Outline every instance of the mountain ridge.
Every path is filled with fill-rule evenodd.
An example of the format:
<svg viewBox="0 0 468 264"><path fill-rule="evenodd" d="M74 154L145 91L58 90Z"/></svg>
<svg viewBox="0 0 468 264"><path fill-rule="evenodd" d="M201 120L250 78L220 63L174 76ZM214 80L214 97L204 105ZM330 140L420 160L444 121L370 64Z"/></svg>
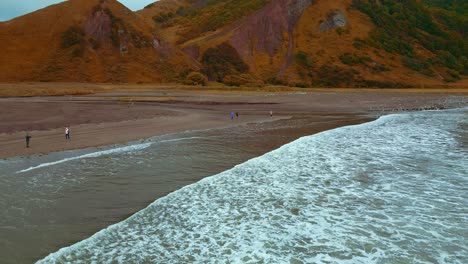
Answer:
<svg viewBox="0 0 468 264"><path fill-rule="evenodd" d="M0 23L0 49L8 51L0 60L0 81L67 81L90 82L109 82L166 81L172 76L178 73L164 72L167 65L167 71L188 66L183 53L162 40L154 34L152 25L148 25L131 11L115 0L70 0L46 8L4 23Z"/></svg>
<svg viewBox="0 0 468 264"><path fill-rule="evenodd" d="M460 6L464 2L448 4L435 0L416 1L360 0L327 1L321 0L161 0L133 13L115 0L70 0L0 24L0 48L8 53L0 60L0 81L70 81L93 82L186 82L194 72L206 76L211 80L231 85L248 85L261 86L267 83L304 87L406 87L462 81L466 80L468 64L467 36L464 30L467 20Z"/></svg>

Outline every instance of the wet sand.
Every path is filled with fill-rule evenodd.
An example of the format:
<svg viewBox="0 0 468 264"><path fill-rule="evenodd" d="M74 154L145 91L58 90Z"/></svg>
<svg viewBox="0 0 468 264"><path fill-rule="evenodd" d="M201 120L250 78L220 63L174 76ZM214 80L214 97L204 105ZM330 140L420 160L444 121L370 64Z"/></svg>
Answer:
<svg viewBox="0 0 468 264"><path fill-rule="evenodd" d="M184 131L225 127L248 123L269 121L296 116L325 113L344 114L368 113L376 116L389 111L411 109L409 110L426 109L444 106L453 107L468 101L467 95L373 92L294 92L290 93L246 92L225 92L154 89L156 90L133 92L129 91L100 93L91 95L11 98L0 98L0 158L37 154L122 143L143 139L159 135ZM31 136L30 148L25 148L25 136L28 129ZM66 126L70 126L71 140L66 142L64 132ZM240 113L240 118L231 120L228 114L232 111ZM270 118L269 113L271 109L274 113L274 118Z"/></svg>

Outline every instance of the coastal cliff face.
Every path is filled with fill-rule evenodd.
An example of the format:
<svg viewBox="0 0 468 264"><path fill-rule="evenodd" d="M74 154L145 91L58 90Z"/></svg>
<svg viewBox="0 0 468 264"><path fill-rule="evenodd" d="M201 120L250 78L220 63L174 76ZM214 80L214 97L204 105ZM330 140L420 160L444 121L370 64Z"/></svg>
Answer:
<svg viewBox="0 0 468 264"><path fill-rule="evenodd" d="M2 52L0 59L0 81L6 82L29 81L116 82L159 82L168 81L189 66L183 53L162 40L153 30L153 25L149 25L134 13L116 1L112 0L70 0L0 24L0 48Z"/></svg>
<svg viewBox="0 0 468 264"><path fill-rule="evenodd" d="M315 86L328 87L396 87L417 86L421 83L439 85L449 82L466 81L468 62L467 37L464 29L468 24L463 3L442 3L437 1L343 0L338 1L318 0L163 0L156 2L137 12L132 12L114 0L71 0L0 24L0 49L7 52L0 59L0 81L158 82L169 81L182 82L192 72L199 72L211 79L231 85L243 85L282 84L303 87Z"/></svg>
<svg viewBox="0 0 468 264"><path fill-rule="evenodd" d="M294 39L293 34L297 23L305 9L311 5L312 1L308 0L279 0L270 2L267 6L254 14L248 17L234 30L230 41L244 60L249 61L252 66L256 69L268 66L262 64L260 60L258 64L255 54L260 53L268 54L271 58L282 51L284 45L287 41L286 53L283 58L279 58L275 67L280 67L277 74L278 77L282 77L286 69L293 61Z"/></svg>

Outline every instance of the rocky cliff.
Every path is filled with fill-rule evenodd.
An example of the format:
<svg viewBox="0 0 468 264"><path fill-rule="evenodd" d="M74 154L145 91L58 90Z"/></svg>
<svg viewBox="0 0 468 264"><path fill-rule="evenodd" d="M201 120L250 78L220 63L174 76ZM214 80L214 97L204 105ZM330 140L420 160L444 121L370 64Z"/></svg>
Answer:
<svg viewBox="0 0 468 264"><path fill-rule="evenodd" d="M178 49L162 39L154 31L154 25L149 25L134 13L116 1L112 0L70 0L0 24L0 49L4 52L0 58L0 81L63 81L86 82L154 82L171 81L189 66L185 55Z"/></svg>

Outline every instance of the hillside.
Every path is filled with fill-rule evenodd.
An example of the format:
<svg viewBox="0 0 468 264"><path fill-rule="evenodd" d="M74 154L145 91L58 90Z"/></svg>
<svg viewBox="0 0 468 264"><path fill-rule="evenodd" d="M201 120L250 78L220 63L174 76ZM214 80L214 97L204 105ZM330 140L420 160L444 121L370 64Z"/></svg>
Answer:
<svg viewBox="0 0 468 264"><path fill-rule="evenodd" d="M155 82L170 81L177 77L179 71L184 71L187 66L185 56L177 49L154 34L153 26L147 24L132 12L115 0L70 0L0 24L0 46L2 53L0 60L0 81L66 81L89 82Z"/></svg>
<svg viewBox="0 0 468 264"><path fill-rule="evenodd" d="M196 83L205 76L212 80L231 85L245 85L282 84L301 87L399 87L439 85L461 81L466 82L468 71L468 39L466 33L468 26L466 1L418 0L395 1L385 0L345 0L339 1L317 0L161 0L133 13L114 0L71 0L4 23L0 23L0 47L6 51L0 62L0 81L31 81L142 82L182 81L190 78Z"/></svg>
<svg viewBox="0 0 468 264"><path fill-rule="evenodd" d="M361 87L390 86L417 86L428 84L455 82L466 76L468 66L466 62L467 47L466 28L466 15L460 5L466 5L463 1L447 3L443 1L381 1L353 0L337 1L312 0L293 1L283 0L231 1L227 0L189 1L174 1L167 0L157 2L137 13L153 24L174 44L179 46L190 56L202 64L201 71L214 80L235 84L263 82L301 86L357 86ZM233 47L237 54L228 56L233 58L238 56L248 67L238 67L236 62L230 65L222 55L228 50L227 46Z"/></svg>

